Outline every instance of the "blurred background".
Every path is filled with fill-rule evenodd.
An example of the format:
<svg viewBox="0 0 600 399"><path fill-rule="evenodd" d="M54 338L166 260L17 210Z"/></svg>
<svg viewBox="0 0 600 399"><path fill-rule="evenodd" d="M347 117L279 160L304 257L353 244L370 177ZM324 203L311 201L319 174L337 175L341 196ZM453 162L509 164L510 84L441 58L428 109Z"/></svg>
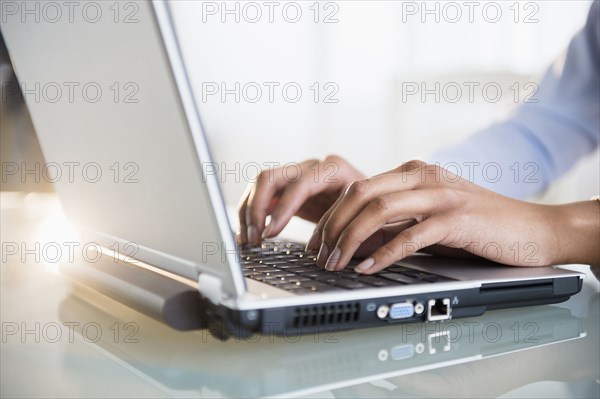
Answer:
<svg viewBox="0 0 600 399"><path fill-rule="evenodd" d="M570 39L584 24L591 1L566 0L562 1L437 2L369 1L227 2L171 1L175 22L199 107L216 161L219 166L226 202L235 205L258 169L333 154L341 155L369 175L393 168L414 158L426 159L434 151L459 141L503 116L534 93L532 84L567 45ZM597 151L546 193L531 200L557 202L585 199L600 192ZM8 122L12 118L26 121L27 117L2 102L2 161L39 156L39 149L20 123ZM501 95L492 99L481 89L487 84L501 88ZM421 89L435 90L437 83L440 89L423 97ZM23 188L27 190L47 190L52 188L40 186ZM456 101L456 87L462 88L462 97ZM473 85L474 97L469 98L469 84ZM3 185L3 190L24 189ZM420 91L409 96L408 88ZM6 71L2 79L11 78Z"/></svg>

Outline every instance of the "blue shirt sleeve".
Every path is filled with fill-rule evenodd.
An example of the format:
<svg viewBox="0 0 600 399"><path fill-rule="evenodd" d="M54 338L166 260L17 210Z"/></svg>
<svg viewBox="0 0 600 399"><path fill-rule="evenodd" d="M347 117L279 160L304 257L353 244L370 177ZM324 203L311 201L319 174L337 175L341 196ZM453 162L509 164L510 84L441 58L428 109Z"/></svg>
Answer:
<svg viewBox="0 0 600 399"><path fill-rule="evenodd" d="M486 188L514 198L524 198L542 191L552 182L572 167L580 158L596 149L600 141L600 1L596 0L592 5L586 25L571 41L565 53L548 68L540 84L535 103L526 103L516 108L508 119L477 133L458 145L433 154L429 161L440 165Z"/></svg>

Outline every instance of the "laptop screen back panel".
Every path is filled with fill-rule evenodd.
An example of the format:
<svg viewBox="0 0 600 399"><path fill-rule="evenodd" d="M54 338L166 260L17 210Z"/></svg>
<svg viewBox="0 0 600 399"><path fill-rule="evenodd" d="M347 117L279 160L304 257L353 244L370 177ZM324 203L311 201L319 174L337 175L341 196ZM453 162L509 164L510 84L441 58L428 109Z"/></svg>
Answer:
<svg viewBox="0 0 600 399"><path fill-rule="evenodd" d="M20 15L3 17L2 31L40 142L46 163L42 165L25 165L30 169L38 168L42 177L49 175L59 194L67 215L83 232L81 246L94 242L192 279L197 279L200 271L207 271L221 279L224 291L237 296L245 290L240 268L228 266L235 261L235 247L220 195L216 176L202 174L203 168L211 162L198 119L191 130L167 54L151 2L138 2L132 23L114 22L110 2L93 2L95 7L101 7L101 17L93 23L80 18L71 23L67 17L54 22L29 18L23 24ZM198 146L205 150L202 159L198 153Z"/></svg>

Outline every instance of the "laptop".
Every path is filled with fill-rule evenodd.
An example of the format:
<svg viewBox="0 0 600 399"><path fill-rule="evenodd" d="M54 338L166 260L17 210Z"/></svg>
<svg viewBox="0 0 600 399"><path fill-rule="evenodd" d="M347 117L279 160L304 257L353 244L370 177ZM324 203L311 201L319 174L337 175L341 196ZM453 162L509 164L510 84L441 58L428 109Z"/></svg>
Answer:
<svg viewBox="0 0 600 399"><path fill-rule="evenodd" d="M115 20L110 2L81 2L80 7L96 17L68 13L34 16L24 3L10 3L9 10L4 7L0 27L46 160L44 165L21 165L20 174L37 173L54 184L66 214L81 234L76 250L93 262L88 252L92 247L101 256L116 256L133 265L167 273L192 283L207 306L207 316L224 326L236 336L248 336L258 332L284 334L292 329L304 333L325 329L349 329L420 321L435 322L484 314L485 310L561 302L580 291L583 274L557 268L514 268L483 261L447 259L424 255L412 256L373 276L359 276L350 269L334 274L315 268L314 253L305 252L303 244L273 240L251 248L237 248L216 174L212 173L212 159L182 54L168 1L132 2L135 14L125 21ZM8 95L15 88L3 88Z"/></svg>

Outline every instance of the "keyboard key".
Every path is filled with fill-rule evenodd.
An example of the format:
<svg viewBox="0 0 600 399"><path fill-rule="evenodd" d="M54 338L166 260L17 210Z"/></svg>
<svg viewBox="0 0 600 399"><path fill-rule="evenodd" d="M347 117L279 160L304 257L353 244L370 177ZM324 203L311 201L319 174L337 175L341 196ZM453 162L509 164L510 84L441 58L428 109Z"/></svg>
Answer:
<svg viewBox="0 0 600 399"><path fill-rule="evenodd" d="M257 246L253 246L251 247L247 247L243 248L242 252L246 254L250 254L259 253L263 250L261 247Z"/></svg>
<svg viewBox="0 0 600 399"><path fill-rule="evenodd" d="M296 264L306 266L311 266L318 267L315 261L308 259L298 259L296 263Z"/></svg>
<svg viewBox="0 0 600 399"><path fill-rule="evenodd" d="M316 279L326 277L324 278L331 276L331 273L322 271L318 271L310 270L311 271L300 273L297 274L304 277L308 277L312 279Z"/></svg>
<svg viewBox="0 0 600 399"><path fill-rule="evenodd" d="M289 258L291 259L284 260L280 260L276 261L277 263L287 265L294 265L300 260L296 258Z"/></svg>
<svg viewBox="0 0 600 399"><path fill-rule="evenodd" d="M299 268L297 269L304 269L305 267L295 264L291 263L293 264L280 265L282 264L278 265L277 264L277 268L283 270L287 270Z"/></svg>
<svg viewBox="0 0 600 399"><path fill-rule="evenodd" d="M295 274L284 271L276 271L274 272L270 272L266 273L270 276L275 277L292 277L296 276Z"/></svg>
<svg viewBox="0 0 600 399"><path fill-rule="evenodd" d="M251 266L245 269L248 271L263 272L272 272L279 271L279 270L271 266Z"/></svg>
<svg viewBox="0 0 600 399"><path fill-rule="evenodd" d="M285 277L277 277L273 278L269 278L262 282L264 282L270 285L277 286L282 286L287 284L291 284L290 282L285 279Z"/></svg>
<svg viewBox="0 0 600 399"><path fill-rule="evenodd" d="M315 278L315 280L331 284L335 284L337 281L341 279L341 277L334 275L332 274L334 273L328 273L328 275L323 275Z"/></svg>
<svg viewBox="0 0 600 399"><path fill-rule="evenodd" d="M264 265L271 266L275 266L284 265L288 262L284 261L262 261L262 264Z"/></svg>
<svg viewBox="0 0 600 399"><path fill-rule="evenodd" d="M283 269L286 271L292 273L299 274L313 272L310 268L294 266L295 267L290 267Z"/></svg>
<svg viewBox="0 0 600 399"><path fill-rule="evenodd" d="M284 255L275 255L271 257L274 259L283 260L294 259L294 257L286 254L282 254Z"/></svg>
<svg viewBox="0 0 600 399"><path fill-rule="evenodd" d="M361 275L351 270L347 270L349 271L342 271L340 276L343 278L347 279L354 280L358 279ZM346 270L345 268L344 270Z"/></svg>
<svg viewBox="0 0 600 399"><path fill-rule="evenodd" d="M311 281L311 279L299 276L294 276L296 277L289 277L285 279L290 282L300 282Z"/></svg>

